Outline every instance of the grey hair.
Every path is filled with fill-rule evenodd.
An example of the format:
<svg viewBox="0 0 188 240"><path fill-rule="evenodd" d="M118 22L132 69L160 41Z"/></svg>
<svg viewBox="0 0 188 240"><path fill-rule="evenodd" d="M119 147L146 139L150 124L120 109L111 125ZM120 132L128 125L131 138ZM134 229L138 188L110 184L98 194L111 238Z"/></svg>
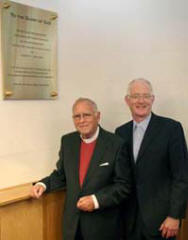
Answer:
<svg viewBox="0 0 188 240"><path fill-rule="evenodd" d="M130 93L131 88L133 84L139 82L139 83L143 83L147 85L151 93L152 94L153 94L153 90L151 82L143 78L136 78L138 79L133 79L133 80L129 82L127 90L127 95L131 94Z"/></svg>
<svg viewBox="0 0 188 240"><path fill-rule="evenodd" d="M96 103L92 100L88 98L81 97L77 99L74 103L72 107L72 111L74 111L74 109L78 103L85 102L86 102L92 106L93 110L95 113L98 112L98 108Z"/></svg>

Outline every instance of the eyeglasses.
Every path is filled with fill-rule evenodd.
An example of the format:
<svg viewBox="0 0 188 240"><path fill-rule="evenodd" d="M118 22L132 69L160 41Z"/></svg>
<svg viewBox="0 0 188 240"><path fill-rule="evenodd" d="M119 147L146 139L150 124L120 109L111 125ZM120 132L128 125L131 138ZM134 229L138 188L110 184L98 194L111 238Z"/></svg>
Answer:
<svg viewBox="0 0 188 240"><path fill-rule="evenodd" d="M134 100L138 100L142 98L144 100L150 100L153 96L154 95L146 94L142 94L144 95L139 94L135 94L133 95L128 95L128 97L133 99Z"/></svg>
<svg viewBox="0 0 188 240"><path fill-rule="evenodd" d="M76 121L79 121L83 118L85 120L91 119L90 118L94 115L90 113L84 113L82 114L77 114L73 115L73 119Z"/></svg>

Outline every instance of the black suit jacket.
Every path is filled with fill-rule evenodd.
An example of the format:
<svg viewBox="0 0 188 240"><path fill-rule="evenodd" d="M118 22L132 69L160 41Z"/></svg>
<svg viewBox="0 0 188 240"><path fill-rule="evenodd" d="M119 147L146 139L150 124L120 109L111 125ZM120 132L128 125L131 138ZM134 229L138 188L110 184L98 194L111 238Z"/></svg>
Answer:
<svg viewBox="0 0 188 240"><path fill-rule="evenodd" d="M79 164L80 146L81 140L78 132L74 132L62 137L61 146L59 154L59 160L57 163L57 169L48 177L41 181L47 185L47 192L52 191L66 187L67 191L65 204L64 217L64 240L73 240L79 223L84 239L91 240L114 240L119 239L119 209L118 204L129 195L130 189L130 169L126 154L126 148L122 152L122 140L117 136L104 130L101 127L94 151L82 188L79 186ZM76 206L78 199L84 195L96 194L95 195L99 203L100 208L89 213L78 210ZM105 163L107 165L100 166Z"/></svg>
<svg viewBox="0 0 188 240"><path fill-rule="evenodd" d="M145 133L138 155L137 161L135 162L133 156L133 120L121 126L116 129L116 134L123 138L127 146L131 161L131 165L134 182L134 189L130 201L126 202L125 218L127 230L128 233L134 230L135 222L138 211L140 212L147 230L153 235L158 235L159 233L158 229L165 218L169 216L180 219L184 217L185 211L187 193L188 183L188 165L187 148L182 127L180 123L171 119L162 117L152 114L151 119Z"/></svg>

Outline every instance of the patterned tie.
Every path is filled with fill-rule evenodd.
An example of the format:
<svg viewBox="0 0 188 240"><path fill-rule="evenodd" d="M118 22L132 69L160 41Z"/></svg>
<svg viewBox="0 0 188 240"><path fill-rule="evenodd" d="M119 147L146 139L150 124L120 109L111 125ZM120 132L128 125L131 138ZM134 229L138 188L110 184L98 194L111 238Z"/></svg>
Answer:
<svg viewBox="0 0 188 240"><path fill-rule="evenodd" d="M138 155L138 154L140 147L143 137L142 131L143 133L141 126L140 126L136 124L133 131L133 153L135 162L136 162Z"/></svg>

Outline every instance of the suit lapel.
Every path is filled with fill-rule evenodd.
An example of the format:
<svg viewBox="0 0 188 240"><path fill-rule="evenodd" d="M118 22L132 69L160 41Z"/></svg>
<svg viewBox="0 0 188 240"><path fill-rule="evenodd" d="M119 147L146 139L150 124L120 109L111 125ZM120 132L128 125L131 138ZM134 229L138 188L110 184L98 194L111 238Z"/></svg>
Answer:
<svg viewBox="0 0 188 240"><path fill-rule="evenodd" d="M130 155L131 162L134 164L135 164L133 153L133 121L131 121L129 125L128 130L126 133L128 139L127 144L128 142L128 147Z"/></svg>
<svg viewBox="0 0 188 240"><path fill-rule="evenodd" d="M92 158L91 158L89 166L83 183L83 187L87 183L91 176L95 171L98 166L99 166L100 162L101 159L107 147L107 142L105 138L104 130L101 127L100 129L99 136L98 136L95 148L93 154Z"/></svg>
<svg viewBox="0 0 188 240"><path fill-rule="evenodd" d="M80 152L80 148L81 140L79 134L78 132L74 138L73 143L73 147L71 149L71 153L70 160L72 160L72 164L71 167L72 165L73 176L75 176L75 183L79 185L78 186L80 189L79 178L79 166Z"/></svg>
<svg viewBox="0 0 188 240"><path fill-rule="evenodd" d="M155 138L159 131L159 127L160 127L158 124L157 120L157 116L153 114L152 115L152 116L148 126L144 135L143 140L141 144L137 159L136 163L138 163L140 159L144 153L148 146L148 145L152 143L153 139Z"/></svg>

